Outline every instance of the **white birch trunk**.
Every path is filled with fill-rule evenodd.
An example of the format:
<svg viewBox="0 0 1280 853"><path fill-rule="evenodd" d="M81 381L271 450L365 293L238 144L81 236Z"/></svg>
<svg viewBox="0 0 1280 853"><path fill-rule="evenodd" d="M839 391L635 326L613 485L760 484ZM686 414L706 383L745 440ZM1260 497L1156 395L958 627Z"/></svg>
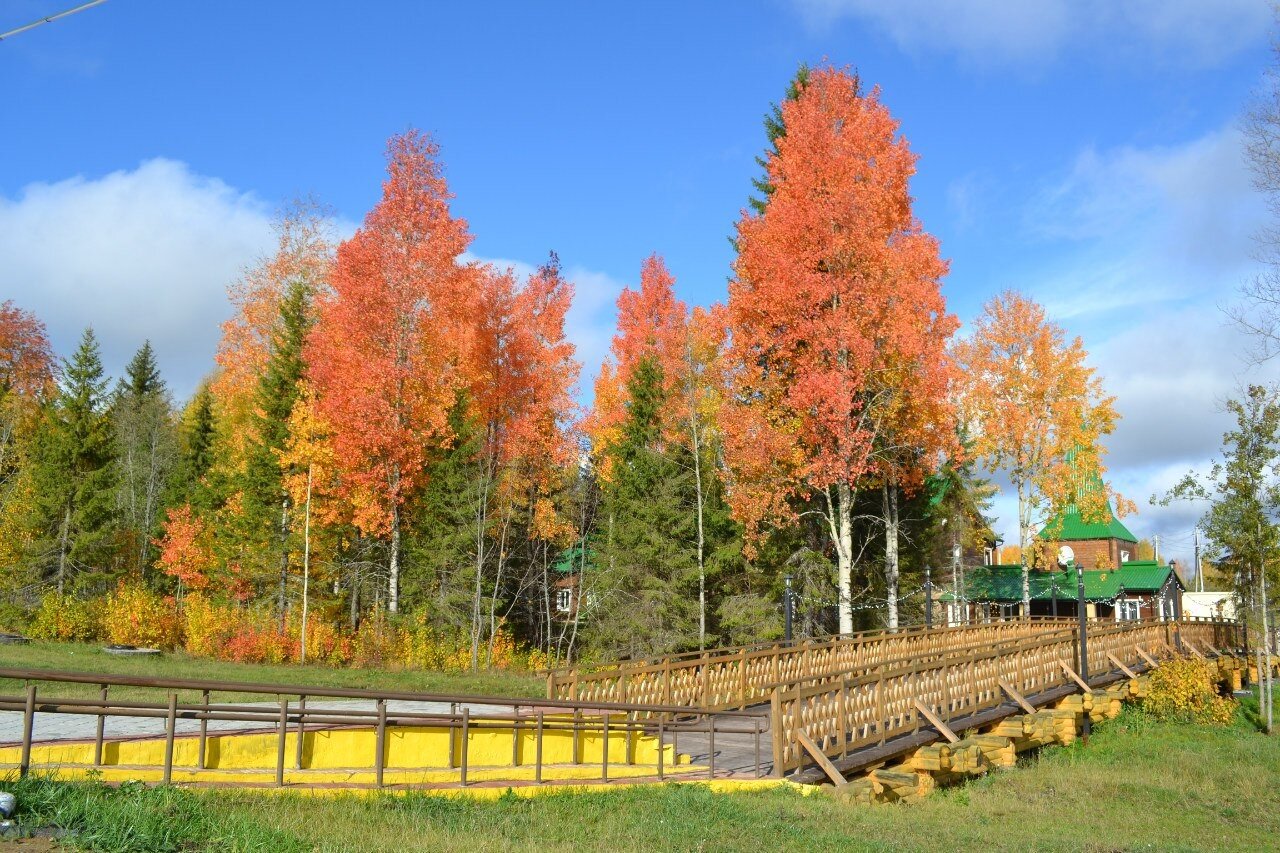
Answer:
<svg viewBox="0 0 1280 853"><path fill-rule="evenodd" d="M897 487L887 483L882 488L882 499L885 522L885 569L888 629L895 630L899 627L898 599L899 585L899 521Z"/></svg>

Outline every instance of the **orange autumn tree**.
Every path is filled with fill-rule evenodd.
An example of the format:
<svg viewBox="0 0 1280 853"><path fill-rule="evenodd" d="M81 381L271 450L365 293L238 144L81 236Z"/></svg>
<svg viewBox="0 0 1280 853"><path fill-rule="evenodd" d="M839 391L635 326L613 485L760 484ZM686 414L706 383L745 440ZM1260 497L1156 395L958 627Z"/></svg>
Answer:
<svg viewBox="0 0 1280 853"><path fill-rule="evenodd" d="M412 131L392 138L388 145L388 174L381 199L366 217L362 227L339 247L331 275L331 292L318 299L318 319L306 346L309 378L317 393L319 413L332 429L332 444L344 498L352 504L354 524L366 534L388 537L387 610L398 611L403 503L418 485L430 450L448 439L448 411L466 378L461 371L471 332L465 318L470 316L477 270L458 260L471 241L466 221L450 215L450 195L438 157L438 146L426 135Z"/></svg>
<svg viewBox="0 0 1280 853"><path fill-rule="evenodd" d="M284 211L273 225L276 237L275 251L247 269L226 291L235 313L222 324L222 334L215 356L218 369L210 386L221 420L221 432L229 442L229 466L235 471L246 463L246 448L253 438L255 395L271 354L273 334L280 320L281 303L291 282L306 282L314 292L325 279L333 254L332 224L325 210L313 201L299 201Z"/></svg>
<svg viewBox="0 0 1280 853"><path fill-rule="evenodd" d="M823 521L836 553L841 633L853 631L852 598L854 499L863 488L907 487L936 466L954 431L947 415L946 342L956 327L939 293L939 280L947 270L936 243L914 216L908 186L917 160L876 91L864 95L855 75L826 67L812 72L797 97L780 106L784 132L766 161L767 183L774 189L760 214L744 213L737 227L738 254L727 307L730 342L725 358L729 398L720 416L729 466L729 501L752 541L759 539L766 524L797 521L796 501L805 500ZM890 622L896 622L896 567L886 566Z"/></svg>
<svg viewBox="0 0 1280 853"><path fill-rule="evenodd" d="M179 507L168 509L163 535L154 542L159 551L156 562L165 574L175 578L179 583L179 596L184 586L192 590L201 590L209 585L211 571L216 563L211 541L211 533L202 518L194 513L189 503Z"/></svg>
<svg viewBox="0 0 1280 853"><path fill-rule="evenodd" d="M638 365L644 358L653 358L663 374L663 398L670 401L680 396L688 333L688 307L674 295L674 280L661 257L654 253L642 263L639 289L624 288L617 299L618 331L612 341L609 360L602 367L595 384L594 406L583 425L599 463L601 479L609 480L610 449L620 438L621 427L627 416L626 390ZM671 405L663 414L664 432L679 431L680 407Z"/></svg>
<svg viewBox="0 0 1280 853"><path fill-rule="evenodd" d="M1106 396L1096 371L1086 364L1087 353L1079 336L1069 342L1063 329L1048 319L1042 305L1009 290L988 301L967 338L956 343L953 353L963 379L961 390L962 417L973 439L973 452L991 471L1004 470L1015 487L1018 503L1018 554L1023 570L1023 613L1030 613L1029 571L1036 529L1074 501L1085 521L1100 520L1114 494L1107 488L1080 487L1098 481L1104 471L1100 438L1112 432L1117 418L1113 397ZM1132 505L1117 498L1117 512L1124 513Z"/></svg>
<svg viewBox="0 0 1280 853"><path fill-rule="evenodd" d="M33 503L37 486L25 462L38 421L42 403L53 395L56 389L57 365L44 324L33 314L6 300L0 303L0 568L0 589L21 586L29 579L19 568L26 548L34 538L36 531L31 522L29 508Z"/></svg>
<svg viewBox="0 0 1280 853"><path fill-rule="evenodd" d="M518 510L527 514L526 531L528 538L563 542L573 530L557 513L551 499L573 462L574 446L570 432L574 410L572 396L579 370L572 344L565 338L565 319L573 297L573 286L564 279L555 254L521 285L512 270L481 269L474 310L469 361L471 414L480 434L480 484L476 515L475 571L472 600L471 665L477 669L484 622L482 610L485 569L492 556L494 571L486 616L491 657L498 630L498 600L512 547L510 536Z"/></svg>

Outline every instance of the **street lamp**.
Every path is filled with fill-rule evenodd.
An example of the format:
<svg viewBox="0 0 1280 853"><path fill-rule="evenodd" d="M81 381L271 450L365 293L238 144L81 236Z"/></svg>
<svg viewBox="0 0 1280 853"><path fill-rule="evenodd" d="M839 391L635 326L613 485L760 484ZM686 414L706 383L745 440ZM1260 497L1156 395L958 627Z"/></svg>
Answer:
<svg viewBox="0 0 1280 853"><path fill-rule="evenodd" d="M1080 676L1085 685L1089 684L1088 658L1087 647L1087 620L1085 590L1083 568L1079 562L1074 562L1077 576L1077 602L1079 622L1079 656ZM1085 745L1087 745L1091 730L1091 721L1089 713L1082 704L1083 719L1082 724L1082 732Z"/></svg>

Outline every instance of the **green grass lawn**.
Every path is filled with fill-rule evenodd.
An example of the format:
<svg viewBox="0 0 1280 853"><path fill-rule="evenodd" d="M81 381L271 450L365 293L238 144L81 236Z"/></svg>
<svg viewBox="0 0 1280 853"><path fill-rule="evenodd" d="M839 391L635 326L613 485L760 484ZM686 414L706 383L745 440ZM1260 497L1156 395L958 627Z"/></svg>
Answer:
<svg viewBox="0 0 1280 853"><path fill-rule="evenodd" d="M1261 736L1242 715L1235 726L1219 729L1154 722L1131 710L1097 729L1089 747L1055 748L1025 759L1021 766L939 792L916 806L849 807L823 795L804 797L786 790L717 795L697 786L626 788L595 794L563 794L486 802L421 795L345 796L337 798L60 784L37 781L1 786L18 792L25 823L71 829L67 841L100 850L477 850L510 851L753 850L1096 850L1273 850L1280 835L1280 737Z"/></svg>
<svg viewBox="0 0 1280 853"><path fill-rule="evenodd" d="M98 645L33 641L24 645L0 645L0 667L81 671L118 675L330 686L335 687L378 688L387 690L455 694L472 693L518 697L545 697L545 679L529 674L499 672L451 673L377 669L347 669L305 665L242 664L193 658L179 651L152 657L129 657L106 654ZM92 685L39 683L38 692L61 697L96 697L99 689ZM153 689L114 687L109 694L114 698L164 701L162 693ZM214 693L215 701L252 700L272 700L268 695ZM12 695L23 692L23 682L0 678L0 694ZM199 691L180 692L180 701L199 701Z"/></svg>

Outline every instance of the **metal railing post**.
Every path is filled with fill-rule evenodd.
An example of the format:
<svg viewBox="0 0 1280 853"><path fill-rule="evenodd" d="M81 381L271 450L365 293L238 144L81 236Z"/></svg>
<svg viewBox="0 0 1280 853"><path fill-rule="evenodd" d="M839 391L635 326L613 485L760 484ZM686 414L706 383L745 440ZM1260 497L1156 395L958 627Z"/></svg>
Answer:
<svg viewBox="0 0 1280 853"><path fill-rule="evenodd" d="M27 687L23 723L23 733L19 773L19 778L25 778L29 773L33 733L35 713L36 695L37 690L36 685L30 683Z"/></svg>
<svg viewBox="0 0 1280 853"><path fill-rule="evenodd" d="M108 685L102 684L100 691L100 697L103 707L97 717L95 739L94 766L101 766L103 758L103 747L105 728L105 711L108 699Z"/></svg>
<svg viewBox="0 0 1280 853"><path fill-rule="evenodd" d="M176 727L176 715L177 693L170 691L169 696L166 723L166 731L165 752L163 772L163 784L167 785L171 783L175 731Z"/></svg>

